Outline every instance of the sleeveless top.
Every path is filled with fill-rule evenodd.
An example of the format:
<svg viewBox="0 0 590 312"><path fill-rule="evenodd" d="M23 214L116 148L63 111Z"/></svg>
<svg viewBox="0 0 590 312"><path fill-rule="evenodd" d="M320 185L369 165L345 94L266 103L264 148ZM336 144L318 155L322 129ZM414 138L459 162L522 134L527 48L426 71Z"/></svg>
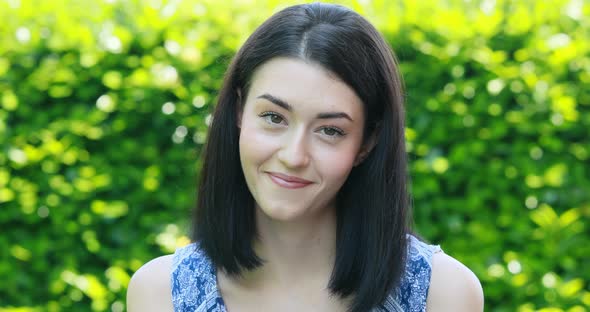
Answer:
<svg viewBox="0 0 590 312"><path fill-rule="evenodd" d="M193 243L184 247L177 249L173 257L171 284L174 312L227 312L217 284L216 269L201 248L198 243ZM372 310L372 312L426 312L426 299L430 282L431 270L431 261L433 253L441 251L439 245L429 245L410 235L406 268L399 286L394 290L390 294L380 306Z"/></svg>

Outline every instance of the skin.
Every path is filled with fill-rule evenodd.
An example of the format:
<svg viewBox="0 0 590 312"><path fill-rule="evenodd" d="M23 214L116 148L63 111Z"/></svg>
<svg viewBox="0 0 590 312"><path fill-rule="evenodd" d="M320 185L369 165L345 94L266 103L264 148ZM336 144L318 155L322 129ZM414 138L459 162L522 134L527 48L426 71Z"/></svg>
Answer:
<svg viewBox="0 0 590 312"><path fill-rule="evenodd" d="M260 238L254 245L257 254L265 261L265 265L255 271L245 272L241 279L229 277L222 271L217 271L218 285L229 311L284 311L287 306L293 311L345 311L348 302L330 296L326 288L334 262L336 219L334 201L337 193L355 165L360 163L373 146L373 141L363 142L364 117L362 103L353 90L320 66L295 59L277 58L265 63L255 72L243 110L239 112L240 144L240 158L246 181L256 203L256 219ZM428 311L483 311L483 294L478 280L465 266L444 253L436 253L433 258L433 270L427 303ZM172 255L152 260L135 273L128 287L128 311L172 311L170 281ZM276 174L301 178L309 182L304 187L294 188L276 179Z"/></svg>
<svg viewBox="0 0 590 312"><path fill-rule="evenodd" d="M260 311L262 305L267 310L284 310L286 305L295 311L308 310L312 307L324 311L338 311L344 309L345 302L334 300L326 289L335 256L335 234L336 230L335 197L354 165L366 151L362 144L364 121L362 102L348 86L318 66L294 59L278 58L269 61L256 71L240 119L240 158L247 184L255 200L257 224L260 239L255 245L255 250L266 262L263 267L255 271L246 273L242 279L232 279L221 272L219 285L228 308L239 307L240 311ZM297 177L310 181L305 187L291 189L280 186L269 177L276 173Z"/></svg>
<svg viewBox="0 0 590 312"><path fill-rule="evenodd" d="M269 61L255 72L240 122L240 158L246 181L260 212L258 221L264 221L258 227L275 226L280 232L286 226L308 232L310 225L334 217L325 215L335 209L333 201L338 191L348 176L361 149L364 121L362 102L351 89L318 66L291 59L281 58ZM311 181L310 185L297 189L286 189L275 184L269 177L268 172L294 176ZM341 113L349 117L317 118L322 113ZM287 109L280 107L280 103L291 106Z"/></svg>

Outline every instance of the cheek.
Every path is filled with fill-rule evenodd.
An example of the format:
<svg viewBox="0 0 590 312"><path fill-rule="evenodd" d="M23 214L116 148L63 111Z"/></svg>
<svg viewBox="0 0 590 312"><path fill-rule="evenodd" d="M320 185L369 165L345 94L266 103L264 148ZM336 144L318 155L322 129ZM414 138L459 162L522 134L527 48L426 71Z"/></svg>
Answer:
<svg viewBox="0 0 590 312"><path fill-rule="evenodd" d="M258 163L262 162L272 155L273 147L273 140L250 126L247 122L242 125L240 132L239 142L240 156L243 165L245 164Z"/></svg>
<svg viewBox="0 0 590 312"><path fill-rule="evenodd" d="M345 149L341 149L323 153L318 157L318 164L317 168L322 172L325 177L331 179L329 180L344 182L351 170L353 166L356 154L354 147L350 147Z"/></svg>

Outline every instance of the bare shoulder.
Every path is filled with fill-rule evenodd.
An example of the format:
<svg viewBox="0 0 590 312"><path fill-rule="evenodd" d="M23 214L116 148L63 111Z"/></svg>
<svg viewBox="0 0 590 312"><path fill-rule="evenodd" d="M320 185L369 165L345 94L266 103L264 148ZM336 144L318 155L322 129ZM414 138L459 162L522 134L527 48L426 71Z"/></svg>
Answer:
<svg viewBox="0 0 590 312"><path fill-rule="evenodd" d="M482 287L478 279L472 271L460 262L443 252L433 254L432 265L432 273L427 302L427 311L432 312L442 312L446 311L461 312L474 312L483 311L484 299Z"/></svg>
<svg viewBox="0 0 590 312"><path fill-rule="evenodd" d="M127 295L127 309L129 312L140 311L144 312L155 311L173 311L171 288L171 274L173 255L166 255L154 259L143 265L139 270L134 273L128 286Z"/></svg>

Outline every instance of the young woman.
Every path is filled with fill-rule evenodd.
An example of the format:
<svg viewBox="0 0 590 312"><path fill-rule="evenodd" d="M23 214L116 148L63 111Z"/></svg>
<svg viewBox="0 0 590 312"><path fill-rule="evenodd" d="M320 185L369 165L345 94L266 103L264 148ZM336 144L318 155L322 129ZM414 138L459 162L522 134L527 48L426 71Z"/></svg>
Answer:
<svg viewBox="0 0 590 312"><path fill-rule="evenodd" d="M402 84L392 52L382 37L369 22L353 11L337 5L315 3L289 7L271 17L250 36L229 67L214 115L205 151L192 237L194 243L180 249L174 254L152 260L135 273L129 285L127 301L129 311L431 311L483 311L482 287L471 271L436 247L422 242L411 234L407 189L407 175Z"/></svg>

